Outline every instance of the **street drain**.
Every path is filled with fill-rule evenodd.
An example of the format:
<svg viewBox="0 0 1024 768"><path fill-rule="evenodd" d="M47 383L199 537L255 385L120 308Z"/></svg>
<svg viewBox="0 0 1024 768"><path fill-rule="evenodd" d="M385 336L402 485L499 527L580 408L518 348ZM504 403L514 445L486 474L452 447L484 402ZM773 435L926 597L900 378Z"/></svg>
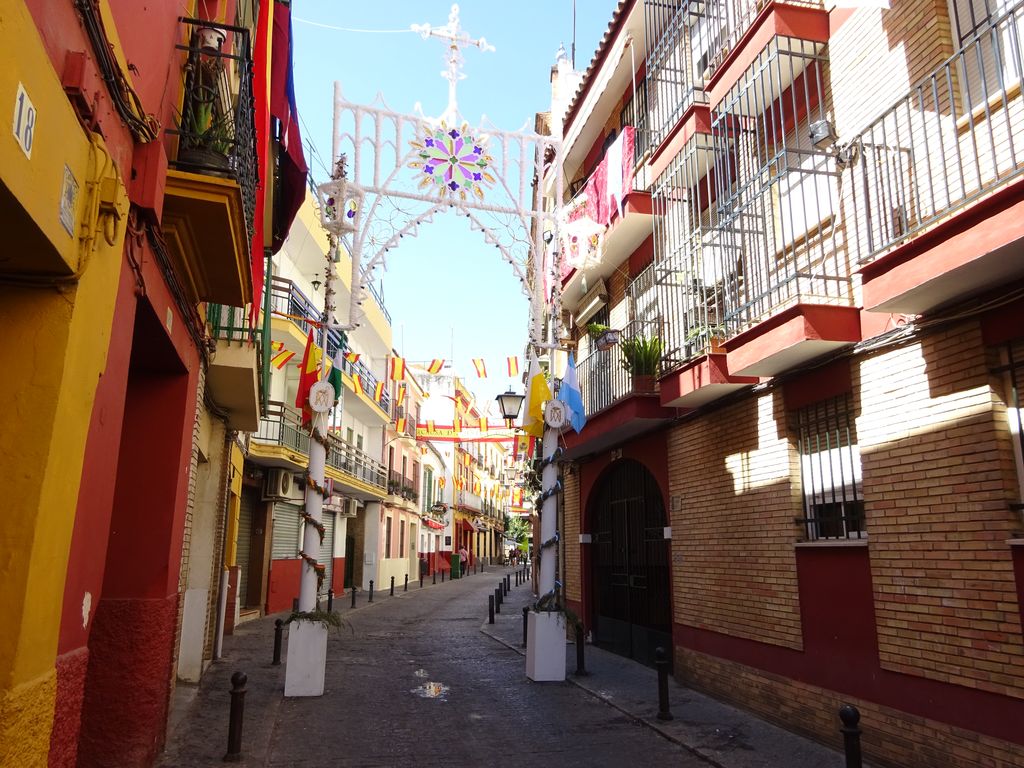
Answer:
<svg viewBox="0 0 1024 768"><path fill-rule="evenodd" d="M439 682L431 681L411 690L410 692L417 695L422 698L441 699L445 699L450 687Z"/></svg>

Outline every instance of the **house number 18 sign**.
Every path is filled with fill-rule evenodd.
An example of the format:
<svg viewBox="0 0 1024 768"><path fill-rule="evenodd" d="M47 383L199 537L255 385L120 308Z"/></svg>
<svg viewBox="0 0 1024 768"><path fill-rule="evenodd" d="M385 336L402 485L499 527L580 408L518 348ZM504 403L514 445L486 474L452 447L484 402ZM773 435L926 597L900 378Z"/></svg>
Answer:
<svg viewBox="0 0 1024 768"><path fill-rule="evenodd" d="M22 84L19 83L14 107L13 124L13 133L19 145L27 158L31 159L31 153L34 141L37 114L36 110Z"/></svg>

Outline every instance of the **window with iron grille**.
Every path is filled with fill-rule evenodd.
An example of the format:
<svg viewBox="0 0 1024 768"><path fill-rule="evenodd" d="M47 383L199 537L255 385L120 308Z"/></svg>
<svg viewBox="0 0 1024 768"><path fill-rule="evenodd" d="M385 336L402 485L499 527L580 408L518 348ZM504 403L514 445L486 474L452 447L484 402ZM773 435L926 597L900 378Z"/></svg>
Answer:
<svg viewBox="0 0 1024 768"><path fill-rule="evenodd" d="M795 413L798 436L798 447L804 516L796 521L802 525L807 541L859 538L867 536L861 486L861 464L851 395L847 394L823 400L800 409Z"/></svg>
<svg viewBox="0 0 1024 768"><path fill-rule="evenodd" d="M648 143L647 116L646 79L641 79L627 98L620 113L620 130L627 126L633 126L635 130L634 151L634 162L637 164L647 149Z"/></svg>
<svg viewBox="0 0 1024 768"><path fill-rule="evenodd" d="M385 558L391 558L392 546L392 517L388 516L385 523L386 527L385 532Z"/></svg>

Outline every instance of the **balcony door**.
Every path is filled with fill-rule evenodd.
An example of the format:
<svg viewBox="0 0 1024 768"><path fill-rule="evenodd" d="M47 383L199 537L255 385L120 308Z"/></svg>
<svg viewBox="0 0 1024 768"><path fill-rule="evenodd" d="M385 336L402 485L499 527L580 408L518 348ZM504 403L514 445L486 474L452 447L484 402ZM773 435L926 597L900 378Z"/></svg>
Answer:
<svg viewBox="0 0 1024 768"><path fill-rule="evenodd" d="M669 566L670 542L663 536L667 522L660 489L651 473L639 462L626 460L615 463L599 481L589 503L592 539L591 580L593 637L596 645L648 665L653 664L655 647L662 646L668 651L671 647L671 592Z"/></svg>

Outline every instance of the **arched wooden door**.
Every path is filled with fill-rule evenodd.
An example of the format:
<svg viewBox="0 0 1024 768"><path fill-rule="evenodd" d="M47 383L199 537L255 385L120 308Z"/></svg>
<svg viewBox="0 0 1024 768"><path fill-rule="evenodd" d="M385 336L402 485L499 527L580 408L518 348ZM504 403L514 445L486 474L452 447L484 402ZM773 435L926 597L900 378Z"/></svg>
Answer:
<svg viewBox="0 0 1024 768"><path fill-rule="evenodd" d="M670 541L665 538L666 516L659 486L649 471L639 462L627 460L615 463L598 482L590 499L592 624L594 644L649 665L653 664L655 647L662 646L668 651L671 647L671 590L669 565Z"/></svg>

